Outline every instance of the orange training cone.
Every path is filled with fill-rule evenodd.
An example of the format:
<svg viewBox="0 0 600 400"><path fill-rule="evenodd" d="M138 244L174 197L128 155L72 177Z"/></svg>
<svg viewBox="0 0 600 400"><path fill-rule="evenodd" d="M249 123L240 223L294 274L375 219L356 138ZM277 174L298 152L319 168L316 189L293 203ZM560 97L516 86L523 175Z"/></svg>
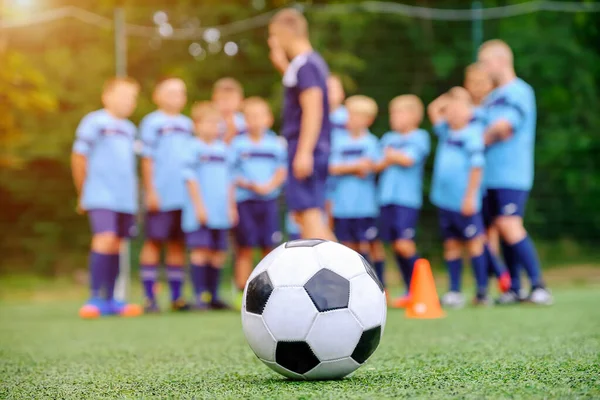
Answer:
<svg viewBox="0 0 600 400"><path fill-rule="evenodd" d="M411 302L407 307L405 314L407 318L428 319L443 318L445 314L442 309L439 300L429 262L425 259L418 259L415 264L410 286Z"/></svg>

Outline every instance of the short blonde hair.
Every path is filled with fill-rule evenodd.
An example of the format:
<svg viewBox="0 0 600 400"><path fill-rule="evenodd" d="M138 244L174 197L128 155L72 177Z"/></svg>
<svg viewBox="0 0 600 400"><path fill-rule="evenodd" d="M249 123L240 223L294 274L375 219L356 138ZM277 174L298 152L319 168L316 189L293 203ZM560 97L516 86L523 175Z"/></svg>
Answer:
<svg viewBox="0 0 600 400"><path fill-rule="evenodd" d="M217 109L212 102L206 101L195 102L192 106L191 111L191 117L194 122L201 122L205 118L210 115L220 115Z"/></svg>
<svg viewBox="0 0 600 400"><path fill-rule="evenodd" d="M140 86L138 82L134 78L130 77L113 77L108 79L104 82L103 89L103 93L109 92L119 85L124 84L133 86L138 91L140 90Z"/></svg>
<svg viewBox="0 0 600 400"><path fill-rule="evenodd" d="M236 93L243 97L244 93L243 87L239 81L234 78L230 77L225 77L216 81L213 86L213 93Z"/></svg>
<svg viewBox="0 0 600 400"><path fill-rule="evenodd" d="M448 91L448 95L452 98L450 99L463 101L469 104L472 104L472 97L470 93L463 87L459 86L455 86Z"/></svg>
<svg viewBox="0 0 600 400"><path fill-rule="evenodd" d="M506 59L512 63L514 58L512 50L508 44L504 41L499 39L493 39L485 42L480 46L479 51L480 54L485 51L493 52L495 56L499 56Z"/></svg>
<svg viewBox="0 0 600 400"><path fill-rule="evenodd" d="M417 96L413 94L407 94L398 96L392 99L389 104L389 109L392 110L397 107L404 107L408 108L418 116L419 121L422 121L424 114L424 106L422 100Z"/></svg>
<svg viewBox="0 0 600 400"><path fill-rule="evenodd" d="M247 107L256 106L261 106L265 108L270 113L272 113L271 108L268 102L264 99L260 97L256 96L252 96L246 99L245 99L242 105L242 111L245 112Z"/></svg>
<svg viewBox="0 0 600 400"><path fill-rule="evenodd" d="M306 19L302 13L295 8L286 8L276 13L272 18L270 22L272 24L279 24L284 26L292 31L295 35L304 37L308 37L308 23Z"/></svg>
<svg viewBox="0 0 600 400"><path fill-rule="evenodd" d="M349 112L353 112L358 113L365 114L371 117L376 117L378 113L378 108L377 104L374 99L367 96L361 95L355 95L347 98L345 102L345 105Z"/></svg>

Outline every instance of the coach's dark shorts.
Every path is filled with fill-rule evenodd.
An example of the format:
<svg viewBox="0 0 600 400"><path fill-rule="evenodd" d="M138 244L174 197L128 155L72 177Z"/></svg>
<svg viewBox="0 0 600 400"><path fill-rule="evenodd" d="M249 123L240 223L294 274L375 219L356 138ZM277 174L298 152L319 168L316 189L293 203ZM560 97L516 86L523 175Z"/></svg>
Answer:
<svg viewBox="0 0 600 400"><path fill-rule="evenodd" d="M386 242L393 242L397 240L414 240L416 236L416 231L420 210L414 208L397 205L387 205L381 207L379 221L379 235L382 240Z"/></svg>
<svg viewBox="0 0 600 400"><path fill-rule="evenodd" d="M371 242L377 239L378 235L378 231L376 218L334 218L334 229L335 235L339 241L344 242L356 243L367 242Z"/></svg>
<svg viewBox="0 0 600 400"><path fill-rule="evenodd" d="M110 232L121 238L129 238L135 236L137 232L135 217L133 214L123 213L105 209L93 209L87 211L92 231L93 234L106 233Z"/></svg>
<svg viewBox="0 0 600 400"><path fill-rule="evenodd" d="M327 179L328 175L328 162L329 154L322 151L316 150L314 154L314 168L313 175L303 180L298 180L294 177L293 170L293 163L296 152L297 141L290 141L288 144L288 173L287 182L285 188L285 195L287 206L290 211L302 211L314 208L325 209Z"/></svg>
<svg viewBox="0 0 600 400"><path fill-rule="evenodd" d="M492 220L500 216L516 216L523 217L525 212L526 204L528 199L529 191L508 189L488 189L487 200Z"/></svg>
<svg viewBox="0 0 600 400"><path fill-rule="evenodd" d="M444 240L453 239L457 239L463 241L467 241L475 238L480 235L484 234L485 230L481 213L478 213L472 216L465 216L459 212L451 211L443 209L438 209L441 234Z"/></svg>
<svg viewBox="0 0 600 400"><path fill-rule="evenodd" d="M173 210L169 211L148 212L145 217L145 226L146 238L159 241L178 240L182 240L184 236L181 227L181 220L182 210Z"/></svg>
<svg viewBox="0 0 600 400"><path fill-rule="evenodd" d="M225 251L228 247L228 239L229 229L213 229L206 227L201 227L194 231L185 233L186 246L190 249L207 249L217 251Z"/></svg>
<svg viewBox="0 0 600 400"><path fill-rule="evenodd" d="M237 204L239 217L239 222L235 230L235 237L237 245L241 247L251 247L270 248L278 244L282 240L280 228L277 199L270 200L249 200L241 202Z"/></svg>

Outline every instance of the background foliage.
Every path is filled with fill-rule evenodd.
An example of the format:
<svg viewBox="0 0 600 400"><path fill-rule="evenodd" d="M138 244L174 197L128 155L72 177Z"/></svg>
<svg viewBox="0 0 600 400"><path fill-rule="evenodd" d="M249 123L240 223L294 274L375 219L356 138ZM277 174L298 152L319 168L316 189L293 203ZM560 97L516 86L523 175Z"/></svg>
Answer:
<svg viewBox="0 0 600 400"><path fill-rule="evenodd" d="M103 81L114 73L113 32L71 20L63 20L31 27L0 31L0 211L1 215L0 272L27 271L51 275L65 273L84 265L89 234L86 219L74 214L75 197L68 164L75 127L83 115L100 107L99 91ZM528 209L527 223L536 239L561 244L558 249L574 248L599 240L600 212L596 212L600 190L600 163L596 157L600 142L600 15L543 12L484 22L484 39L499 37L507 41L514 49L518 74L535 87L539 111L536 156L536 183ZM448 88L462 82L464 67L473 60L472 23L423 20L394 15L361 13L328 13L316 8L308 13L315 47L325 55L333 71L342 75L349 92L374 96L382 110L372 131L380 136L388 129L386 103L400 93L417 93L426 103ZM190 100L209 99L212 82L221 76L234 76L244 83L247 94L268 97L277 113L280 99L279 78L268 62L265 27L223 38L237 42L241 51L233 58L221 52L196 59L187 52L190 42L143 38L128 38L128 72L142 83L143 89L134 122L153 109L150 98L153 81L162 74L177 74L187 81ZM256 1L218 1L100 0L92 2L45 0L44 7L76 5L111 18L116 3L124 5L128 22L152 26L152 14L159 9L167 12L174 27L218 25L247 18L286 4L286 0ZM437 240L435 212L427 205L421 224L420 242L424 255L435 253ZM468 2L414 0L403 3L425 6L464 8ZM515 1L485 0L484 8L509 4ZM314 5L333 2L313 1Z"/></svg>

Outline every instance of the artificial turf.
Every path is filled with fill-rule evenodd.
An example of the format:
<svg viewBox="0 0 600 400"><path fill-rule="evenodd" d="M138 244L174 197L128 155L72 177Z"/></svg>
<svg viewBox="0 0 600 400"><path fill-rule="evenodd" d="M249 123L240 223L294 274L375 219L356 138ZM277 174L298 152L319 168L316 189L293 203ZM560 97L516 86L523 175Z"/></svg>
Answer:
<svg viewBox="0 0 600 400"><path fill-rule="evenodd" d="M238 313L228 312L182 315L168 314L130 319L108 318L92 321L77 319L77 303L59 301L47 303L0 303L0 399L85 398L232 398L313 398L317 399L382 398L576 398L600 398L600 289L591 287L556 291L556 305L546 308L524 306L486 309L472 308L449 312L445 319L424 321L405 319L401 310L390 310L383 340L375 355L352 376L341 381L299 382L288 381L261 364L254 356L244 340Z"/></svg>

